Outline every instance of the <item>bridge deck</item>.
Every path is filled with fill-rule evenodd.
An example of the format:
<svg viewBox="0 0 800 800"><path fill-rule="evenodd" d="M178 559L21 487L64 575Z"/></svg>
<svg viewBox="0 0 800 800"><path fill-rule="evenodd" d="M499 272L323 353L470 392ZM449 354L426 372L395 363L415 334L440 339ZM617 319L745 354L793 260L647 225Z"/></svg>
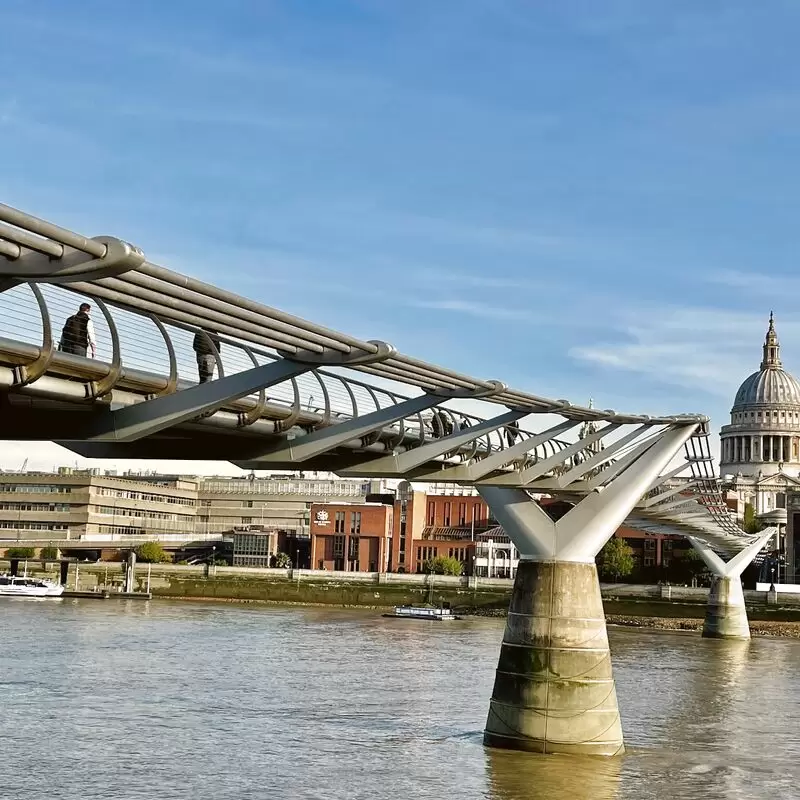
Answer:
<svg viewBox="0 0 800 800"><path fill-rule="evenodd" d="M0 204L0 438L54 440L88 457L222 459L256 469L324 469L342 474L398 476L431 480L519 487L578 499L609 486L630 471L666 430L693 429L686 455L691 480L683 487L672 488L664 475L638 503L635 512L655 528L690 529L723 549L739 550L751 541L730 519L708 460L707 417L696 413L653 417L584 407L510 388L498 381L479 379L407 356L380 340L363 341L152 264L139 249L112 237L87 238ZM97 343L96 359L59 351L62 326L84 300L91 302ZM211 345L215 378L200 386L193 342L197 334ZM484 402L488 419L460 410L457 400L467 398ZM552 427L542 432L527 428L541 414Z"/></svg>

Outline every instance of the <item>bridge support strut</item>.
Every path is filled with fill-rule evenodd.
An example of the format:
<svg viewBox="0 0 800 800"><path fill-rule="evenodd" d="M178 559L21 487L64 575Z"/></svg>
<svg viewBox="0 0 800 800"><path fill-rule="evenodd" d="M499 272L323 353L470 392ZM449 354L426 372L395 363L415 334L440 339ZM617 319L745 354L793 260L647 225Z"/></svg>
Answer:
<svg viewBox="0 0 800 800"><path fill-rule="evenodd" d="M696 428L695 424L669 427L643 452L605 486L585 497L556 523L524 490L481 484L477 488L521 554L484 734L485 745L531 752L613 756L625 752L595 556Z"/></svg>
<svg viewBox="0 0 800 800"><path fill-rule="evenodd" d="M741 576L772 535L774 531L768 530L753 543L726 562L704 542L692 537L688 537L692 545L698 552L712 573L712 581L709 593L702 635L706 638L733 639L747 639L751 637L741 580Z"/></svg>

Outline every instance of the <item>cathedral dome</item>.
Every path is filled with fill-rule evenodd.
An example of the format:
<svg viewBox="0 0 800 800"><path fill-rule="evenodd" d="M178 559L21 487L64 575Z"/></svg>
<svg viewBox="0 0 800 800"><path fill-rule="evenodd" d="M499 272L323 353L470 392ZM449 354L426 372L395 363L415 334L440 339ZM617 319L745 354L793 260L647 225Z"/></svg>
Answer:
<svg viewBox="0 0 800 800"><path fill-rule="evenodd" d="M751 406L792 406L800 408L800 382L782 368L782 364L779 356L780 348L771 313L767 334L763 348L763 358L759 371L748 376L741 385L736 394L732 411L739 411Z"/></svg>
<svg viewBox="0 0 800 800"><path fill-rule="evenodd" d="M790 374L781 368L769 367L749 375L737 391L734 402L734 410L740 410L745 407L753 405L791 405L800 407L800 383Z"/></svg>

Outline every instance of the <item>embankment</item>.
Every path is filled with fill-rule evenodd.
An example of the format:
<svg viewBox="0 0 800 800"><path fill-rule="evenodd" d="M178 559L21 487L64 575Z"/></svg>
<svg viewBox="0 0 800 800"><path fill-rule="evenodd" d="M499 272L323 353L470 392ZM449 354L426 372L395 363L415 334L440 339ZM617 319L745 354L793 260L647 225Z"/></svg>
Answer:
<svg viewBox="0 0 800 800"><path fill-rule="evenodd" d="M151 592L154 597L201 600L352 607L385 608L406 604L449 603L457 613L488 616L506 616L512 585L512 580L440 576L225 567L199 567L165 564L137 564L135 590ZM624 584L606 584L601 587L608 623L680 630L695 630L701 628L707 596L706 588L652 586ZM780 594L770 602L766 592L745 591L753 633L800 636L800 595ZM107 589L113 593L122 589L123 569L121 563L70 564L68 588L84 590ZM50 563L45 571L37 561L26 565L30 573L47 572L51 578L57 578L58 566ZM8 568L8 562L0 562L0 569Z"/></svg>

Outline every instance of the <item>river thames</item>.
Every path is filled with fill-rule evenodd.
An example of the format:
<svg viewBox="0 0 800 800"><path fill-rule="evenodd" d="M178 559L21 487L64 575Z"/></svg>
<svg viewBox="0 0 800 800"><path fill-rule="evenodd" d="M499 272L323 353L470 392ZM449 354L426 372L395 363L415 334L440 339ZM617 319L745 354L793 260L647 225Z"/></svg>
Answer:
<svg viewBox="0 0 800 800"><path fill-rule="evenodd" d="M669 798L788 798L800 796L800 641L761 638L744 644L700 640L699 635L612 629L610 634L628 755L620 759L579 759L488 751L481 742L504 621L478 618L448 624L385 620L379 612L155 602L5 600L2 604L0 767L4 799L46 797L63 799L244 798L442 799L585 800Z"/></svg>

